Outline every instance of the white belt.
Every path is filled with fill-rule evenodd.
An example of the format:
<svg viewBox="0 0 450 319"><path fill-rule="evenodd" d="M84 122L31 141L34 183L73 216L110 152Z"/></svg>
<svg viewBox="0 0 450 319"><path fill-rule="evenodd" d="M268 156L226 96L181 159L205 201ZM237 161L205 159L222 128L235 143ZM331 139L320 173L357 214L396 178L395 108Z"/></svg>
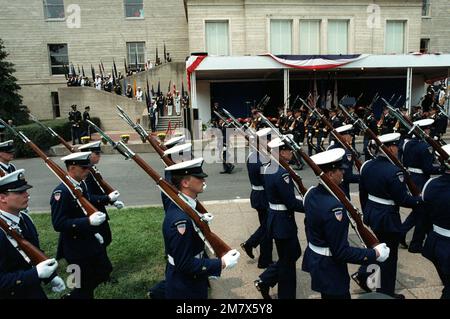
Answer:
<svg viewBox="0 0 450 319"><path fill-rule="evenodd" d="M450 239L450 230L443 228L433 224L433 231L434 231L440 235L444 236L445 237L449 237Z"/></svg>
<svg viewBox="0 0 450 319"><path fill-rule="evenodd" d="M170 255L167 255L167 259L170 265L175 266L174 258ZM194 256L194 258L200 259L203 258L204 252L200 252L200 253Z"/></svg>
<svg viewBox="0 0 450 319"><path fill-rule="evenodd" d="M263 191L264 189L264 187L262 186L251 185L252 190L259 191Z"/></svg>
<svg viewBox="0 0 450 319"><path fill-rule="evenodd" d="M320 255L327 256L332 256L330 249L331 248L326 247L322 247L316 246L309 242L308 245L311 250L316 253Z"/></svg>
<svg viewBox="0 0 450 319"><path fill-rule="evenodd" d="M283 204L277 204L269 203L270 210L271 209L277 211L286 211L288 210L286 206Z"/></svg>
<svg viewBox="0 0 450 319"><path fill-rule="evenodd" d="M415 168L409 167L406 169L410 172L420 174L424 174L423 170L418 168Z"/></svg>
<svg viewBox="0 0 450 319"><path fill-rule="evenodd" d="M395 202L393 200L381 198L369 194L368 197L368 199L374 202L386 205L390 205L395 206Z"/></svg>

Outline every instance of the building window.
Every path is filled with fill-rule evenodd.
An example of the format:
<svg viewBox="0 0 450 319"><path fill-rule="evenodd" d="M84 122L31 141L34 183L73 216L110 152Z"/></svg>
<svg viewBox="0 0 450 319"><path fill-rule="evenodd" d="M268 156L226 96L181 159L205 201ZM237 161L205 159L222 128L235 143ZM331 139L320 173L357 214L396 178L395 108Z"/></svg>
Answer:
<svg viewBox="0 0 450 319"><path fill-rule="evenodd" d="M422 16L428 17L430 16L430 12L431 6L430 0L422 0Z"/></svg>
<svg viewBox="0 0 450 319"><path fill-rule="evenodd" d="M320 54L320 20L305 20L300 22L300 54Z"/></svg>
<svg viewBox="0 0 450 319"><path fill-rule="evenodd" d="M292 54L292 20L270 20L270 52L273 54Z"/></svg>
<svg viewBox="0 0 450 319"><path fill-rule="evenodd" d="M63 75L67 73L67 67L69 63L68 52L67 44L48 44L49 56L50 57L51 75L58 75L62 74Z"/></svg>
<svg viewBox="0 0 450 319"><path fill-rule="evenodd" d="M420 40L420 52L424 54L428 53L429 49L429 45L430 39L425 38Z"/></svg>
<svg viewBox="0 0 450 319"><path fill-rule="evenodd" d="M43 1L44 9L44 13L45 19L63 19L65 16L64 4L63 0L45 0Z"/></svg>
<svg viewBox="0 0 450 319"><path fill-rule="evenodd" d="M328 33L327 37L328 53L331 54L348 54L348 20L328 20Z"/></svg>
<svg viewBox="0 0 450 319"><path fill-rule="evenodd" d="M51 100L52 104L53 118L57 118L61 117L60 112L59 99L58 92L51 92Z"/></svg>
<svg viewBox="0 0 450 319"><path fill-rule="evenodd" d="M385 47L385 54L401 54L405 52L404 40L405 34L405 21L387 21L386 24Z"/></svg>
<svg viewBox="0 0 450 319"><path fill-rule="evenodd" d="M144 71L145 61L145 42L128 42L127 45L128 58L129 66L131 69L135 71L139 69Z"/></svg>
<svg viewBox="0 0 450 319"><path fill-rule="evenodd" d="M143 18L144 16L143 0L126 0L124 1L125 11L125 16L128 18Z"/></svg>
<svg viewBox="0 0 450 319"><path fill-rule="evenodd" d="M223 56L225 55L229 55L229 25L228 21L206 21L205 24L206 47L206 51L210 55L219 55Z"/></svg>

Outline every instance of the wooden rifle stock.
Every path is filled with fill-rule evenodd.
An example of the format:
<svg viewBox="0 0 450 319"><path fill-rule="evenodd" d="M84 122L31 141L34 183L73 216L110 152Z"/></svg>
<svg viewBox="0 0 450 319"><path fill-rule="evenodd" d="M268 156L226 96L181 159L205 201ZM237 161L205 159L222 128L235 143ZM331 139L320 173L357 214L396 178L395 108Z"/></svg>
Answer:
<svg viewBox="0 0 450 319"><path fill-rule="evenodd" d="M228 245L215 234L211 231L207 223L204 222L194 209L191 208L183 199L178 196L179 191L175 189L173 185L172 185L164 179L154 170L138 155L134 154L131 158L135 161L137 165L141 167L156 183L167 196L178 206L185 212L186 212L203 234L208 242L211 244L217 257L221 258L224 255L232 249Z"/></svg>
<svg viewBox="0 0 450 319"><path fill-rule="evenodd" d="M0 177L1 177L5 176L5 172L0 168Z"/></svg>
<svg viewBox="0 0 450 319"><path fill-rule="evenodd" d="M362 164L360 160L358 159L358 155L354 149L346 142L342 136L333 126L324 115L317 112L316 109L312 110L303 99L300 99L303 104L312 112L315 112L319 117L322 122L331 130L330 132L337 140L343 147L351 152L354 159L356 168L360 171Z"/></svg>
<svg viewBox="0 0 450 319"><path fill-rule="evenodd" d="M6 221L2 218L0 218L0 226L6 234L10 236L15 240L22 251L27 255L31 262L35 266L45 260L49 259L40 249L36 247L28 241L17 231L8 225Z"/></svg>
<svg viewBox="0 0 450 319"><path fill-rule="evenodd" d="M356 229L362 240L366 246L372 248L379 244L379 240L377 238L366 226L361 219L361 215L358 211L347 198L341 188L336 184L320 169L318 165L313 162L312 159L299 148L298 147L295 151L300 155L311 168L318 177L323 181L326 186L338 199L344 206L351 216L353 220L356 225Z"/></svg>
<svg viewBox="0 0 450 319"><path fill-rule="evenodd" d="M391 162L402 170L405 176L405 180L408 187L410 191L413 196L419 196L421 192L415 184L412 179L410 174L396 156L394 156L390 150L381 142L376 134L359 119L356 123L358 123L361 129L364 133L368 134L370 138L374 140L377 145L390 160Z"/></svg>

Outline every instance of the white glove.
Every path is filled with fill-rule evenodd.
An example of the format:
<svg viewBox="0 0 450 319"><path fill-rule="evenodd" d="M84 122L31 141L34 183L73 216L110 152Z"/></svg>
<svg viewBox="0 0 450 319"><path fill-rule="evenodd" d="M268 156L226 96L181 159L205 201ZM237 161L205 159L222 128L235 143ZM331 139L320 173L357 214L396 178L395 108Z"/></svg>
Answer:
<svg viewBox="0 0 450 319"><path fill-rule="evenodd" d="M90 224L93 226L98 226L103 223L106 219L106 214L105 214L102 212L96 211L98 212L96 212L90 216L89 217Z"/></svg>
<svg viewBox="0 0 450 319"><path fill-rule="evenodd" d="M95 233L95 236L97 240L98 240L100 244L103 244L104 243L104 239L103 238L99 233Z"/></svg>
<svg viewBox="0 0 450 319"><path fill-rule="evenodd" d="M233 249L228 252L222 257L222 260L225 265L225 269L230 269L237 265L238 260L240 256L240 253L235 249Z"/></svg>
<svg viewBox="0 0 450 319"><path fill-rule="evenodd" d="M49 278L54 272L57 269L58 265L57 261L53 258L52 259L48 259L36 265L36 269L38 274L38 277L41 279Z"/></svg>
<svg viewBox="0 0 450 319"><path fill-rule="evenodd" d="M436 142L437 140L438 142L439 138L438 136L434 136L433 138Z"/></svg>
<svg viewBox="0 0 450 319"><path fill-rule="evenodd" d="M52 291L55 292L61 292L66 289L65 283L64 282L62 278L58 276L54 277L50 283L52 287Z"/></svg>
<svg viewBox="0 0 450 319"><path fill-rule="evenodd" d="M208 223L210 223L214 217L212 213L206 213L202 215L202 219Z"/></svg>
<svg viewBox="0 0 450 319"><path fill-rule="evenodd" d="M311 137L312 135L312 133L308 133L308 137Z"/></svg>
<svg viewBox="0 0 450 319"><path fill-rule="evenodd" d="M382 243L378 245L373 248L378 252L379 255L380 256L375 259L379 262L383 262L389 257L390 249L391 248L387 247L385 243Z"/></svg>
<svg viewBox="0 0 450 319"><path fill-rule="evenodd" d="M124 208L124 203L121 201L118 200L113 203L113 204L117 209L121 209Z"/></svg>
<svg viewBox="0 0 450 319"><path fill-rule="evenodd" d="M114 202L117 201L120 195L119 191L115 190L116 191L111 192L108 196L110 200L110 202Z"/></svg>

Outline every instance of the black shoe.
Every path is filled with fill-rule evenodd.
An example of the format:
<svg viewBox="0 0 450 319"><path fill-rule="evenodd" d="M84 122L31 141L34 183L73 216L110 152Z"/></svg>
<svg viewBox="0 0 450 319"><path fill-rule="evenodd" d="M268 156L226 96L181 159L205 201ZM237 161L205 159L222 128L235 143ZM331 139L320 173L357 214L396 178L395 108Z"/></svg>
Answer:
<svg viewBox="0 0 450 319"><path fill-rule="evenodd" d="M257 280L255 280L254 283L256 288L261 294L264 300L265 299L272 299L270 295L269 294L270 287L265 284L259 279Z"/></svg>
<svg viewBox="0 0 450 319"><path fill-rule="evenodd" d="M357 272L353 274L352 273L351 277L358 285L358 286L366 292L367 292L369 293L373 291L367 286L367 278L362 278L365 277L360 274L362 273Z"/></svg>
<svg viewBox="0 0 450 319"><path fill-rule="evenodd" d="M252 250L253 250L253 248L249 246L246 242L240 244L241 247L245 252L251 259L254 259L255 257Z"/></svg>
<svg viewBox="0 0 450 319"><path fill-rule="evenodd" d="M264 263L259 263L258 261L257 268L261 269L265 269L269 267L269 265L273 263L274 262Z"/></svg>
<svg viewBox="0 0 450 319"><path fill-rule="evenodd" d="M231 174L235 167L234 165L231 165L228 171L228 174Z"/></svg>
<svg viewBox="0 0 450 319"><path fill-rule="evenodd" d="M220 174L225 174L229 172L226 171L221 171Z"/></svg>
<svg viewBox="0 0 450 319"><path fill-rule="evenodd" d="M413 253L422 253L422 247L418 246L409 246L408 251L408 252Z"/></svg>
<svg viewBox="0 0 450 319"><path fill-rule="evenodd" d="M405 296L402 294L398 294L394 293L394 294L390 296L393 297L395 299L405 299Z"/></svg>
<svg viewBox="0 0 450 319"><path fill-rule="evenodd" d="M406 238L404 237L403 236L400 240L399 244L402 249L408 249L408 244L406 242Z"/></svg>

